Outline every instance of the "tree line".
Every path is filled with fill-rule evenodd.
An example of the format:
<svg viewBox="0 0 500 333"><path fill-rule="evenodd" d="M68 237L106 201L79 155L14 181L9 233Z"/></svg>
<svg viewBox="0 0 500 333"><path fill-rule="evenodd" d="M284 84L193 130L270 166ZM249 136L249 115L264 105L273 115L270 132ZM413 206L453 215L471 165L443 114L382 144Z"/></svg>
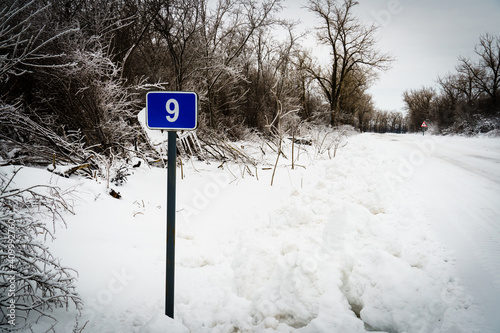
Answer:
<svg viewBox="0 0 500 333"><path fill-rule="evenodd" d="M141 141L136 117L139 110L145 106L145 94L150 90L195 91L200 99L200 131L221 133L237 140L251 129L263 133L296 127L303 121L334 125L350 124L358 128L369 129L374 119L374 108L367 90L379 71L388 69L392 61L390 55L377 51L374 35L377 26L364 24L352 13L357 1L309 0L304 7L316 15L318 24L315 31L318 42L327 47L330 57L326 64L319 64L311 52L301 45L302 37L295 30L296 22L280 18L279 14L285 4L281 0L5 0L0 7L0 105L4 115L1 119L1 140L22 144L42 134L25 130L21 124L31 120L62 139L75 140L97 151L109 151Z"/></svg>
<svg viewBox="0 0 500 333"><path fill-rule="evenodd" d="M328 53L327 61L321 64L310 51L301 45L304 37L296 32L296 22L281 18L280 13L286 3L282 0L6 0L0 6L0 139L4 156L15 144L18 154L31 152L27 143L36 141L48 151L36 155L45 163L53 153L60 158L77 155L84 162L87 154L81 150L89 147L99 153L121 152L145 144L137 120L138 111L144 107L146 93L152 90L195 91L200 99L199 134L219 133L231 139L240 139L253 130L263 133L294 130L305 122L332 125L349 124L362 131L393 132L416 130L424 119L443 130L461 131L474 122L498 116L498 37L483 35L476 49L479 61L460 58L456 73L438 79L440 90L426 87L405 92L404 97L409 116L376 110L367 90L380 72L390 69L393 58L377 48L375 34L377 27L360 21L353 12L359 2L352 0L307 0L304 8L316 16L317 22L312 33Z"/></svg>
<svg viewBox="0 0 500 333"><path fill-rule="evenodd" d="M407 91L402 95L408 112L408 121L410 130L415 131L419 129L422 121L426 120L437 130L444 133L455 133L474 134L491 131L500 128L500 36L494 36L490 34L483 34L479 39L474 51L477 59L472 59L460 56L454 72L437 78L437 87L422 87L418 89Z"/></svg>

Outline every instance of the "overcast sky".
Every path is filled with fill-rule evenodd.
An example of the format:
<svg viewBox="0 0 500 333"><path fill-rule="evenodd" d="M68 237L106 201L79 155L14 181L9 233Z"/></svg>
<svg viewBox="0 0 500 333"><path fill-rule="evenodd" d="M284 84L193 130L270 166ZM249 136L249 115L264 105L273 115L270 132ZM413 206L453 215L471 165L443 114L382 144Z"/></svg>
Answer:
<svg viewBox="0 0 500 333"><path fill-rule="evenodd" d="M357 16L367 23L375 23L380 26L377 36L379 49L384 52L390 52L396 59L391 70L381 74L379 79L369 91L374 98L375 104L378 109L391 111L403 109L402 93L406 90L419 88L423 86L434 86L438 76L454 72L460 56L470 57L474 59L474 47L478 43L480 35L487 33L500 36L500 0L359 0L360 4L355 7ZM299 18L302 22L298 29L314 28L317 18L303 7L308 0L286 0L284 14L290 18ZM306 46L311 42L305 42Z"/></svg>

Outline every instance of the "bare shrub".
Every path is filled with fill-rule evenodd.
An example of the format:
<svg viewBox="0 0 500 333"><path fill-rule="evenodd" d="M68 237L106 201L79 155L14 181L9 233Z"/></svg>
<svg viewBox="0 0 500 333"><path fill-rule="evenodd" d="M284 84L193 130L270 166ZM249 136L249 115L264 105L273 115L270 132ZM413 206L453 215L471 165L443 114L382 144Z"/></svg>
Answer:
<svg viewBox="0 0 500 333"><path fill-rule="evenodd" d="M342 126L333 128L329 126L315 126L308 129L309 134L306 136L311 137L312 147L313 145L315 154L313 159L316 159L327 154L329 159L336 157L337 151L344 147L348 144L348 136L350 131L352 131L352 127L348 126Z"/></svg>
<svg viewBox="0 0 500 333"><path fill-rule="evenodd" d="M60 260L52 255L45 241L53 239L57 221L64 221L61 215L65 212L72 212L71 206L64 199L60 190L56 187L40 185L22 189L14 187L14 179L21 168L17 168L9 175L0 171L0 291L0 309L2 320L0 324L1 329L11 329L14 322L16 329L29 325L30 321L43 317L52 319L54 324L58 322L49 314L56 308L69 308L72 304L79 311L82 307L82 302L75 290L74 284L76 271L61 265ZM13 303L15 307L14 312L10 311ZM52 226L48 225L46 221L52 222Z"/></svg>

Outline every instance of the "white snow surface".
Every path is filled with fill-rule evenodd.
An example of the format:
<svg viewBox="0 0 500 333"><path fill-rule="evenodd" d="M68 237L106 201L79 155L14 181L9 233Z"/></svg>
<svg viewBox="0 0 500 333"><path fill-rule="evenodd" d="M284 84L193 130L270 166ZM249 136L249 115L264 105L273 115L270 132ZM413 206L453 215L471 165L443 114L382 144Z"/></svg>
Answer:
<svg viewBox="0 0 500 333"><path fill-rule="evenodd" d="M57 228L55 241L48 244L53 253L61 258L62 264L78 271L77 289L86 304L78 321L87 333L127 332L406 332L439 333L500 332L500 280L500 139L381 134L356 134L348 137L348 144L331 159L325 154L316 154L313 147L295 145L295 169L291 168L291 142L285 144L286 159L282 157L272 187L270 183L275 156L266 144L240 141L238 147L261 162L247 170L240 164L183 160L183 176L177 167L176 272L174 321L164 315L166 231L166 170L140 165L123 186L113 188L123 196L119 201L107 194L106 183L72 176L66 179L42 169L22 168L15 185L50 184L72 191L67 196L74 204L75 215L65 215L67 228ZM54 315L60 322L55 328L55 332L72 332L77 311L56 311ZM44 332L50 321L43 320L33 325L33 332ZM0 172L12 172L13 167L1 167Z"/></svg>

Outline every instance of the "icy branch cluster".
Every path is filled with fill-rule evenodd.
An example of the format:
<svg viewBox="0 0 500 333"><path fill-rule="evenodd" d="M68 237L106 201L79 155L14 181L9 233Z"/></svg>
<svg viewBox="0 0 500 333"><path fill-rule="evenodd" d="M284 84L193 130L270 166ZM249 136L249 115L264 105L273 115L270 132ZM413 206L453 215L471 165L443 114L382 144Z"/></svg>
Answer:
<svg viewBox="0 0 500 333"><path fill-rule="evenodd" d="M76 271L61 265L60 260L52 255L47 246L47 240L53 240L57 222L62 221L63 225L62 212L71 212L72 208L64 198L58 188L44 185L21 188L15 188L15 178L20 168L6 172L0 172L0 291L1 329L13 328L17 329L41 317L50 317L56 323L55 318L51 317L50 313L54 308L75 306L79 310L82 306L82 302L74 287ZM52 221L52 226L47 225L45 221Z"/></svg>

